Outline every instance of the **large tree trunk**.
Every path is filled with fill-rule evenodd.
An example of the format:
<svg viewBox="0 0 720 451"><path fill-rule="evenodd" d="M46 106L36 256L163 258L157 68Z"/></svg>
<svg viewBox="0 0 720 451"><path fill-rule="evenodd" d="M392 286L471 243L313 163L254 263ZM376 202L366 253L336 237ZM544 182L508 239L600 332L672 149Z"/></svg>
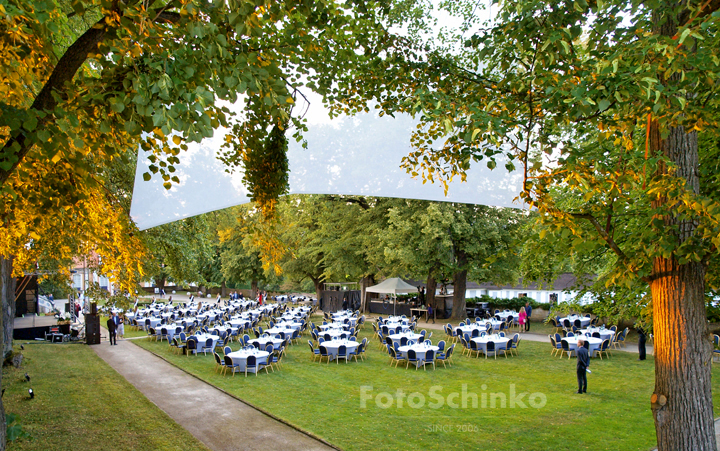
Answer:
<svg viewBox="0 0 720 451"><path fill-rule="evenodd" d="M681 265L673 258L667 259L658 257L654 259L650 286L653 305L653 323L655 358L655 388L652 405L659 451L706 450L716 451L711 385L712 345L707 327L705 307L705 265L696 261ZM698 145L696 132L688 133L681 127L671 128L666 139L661 139L658 125L655 121L650 130L651 146L675 163L677 176L687 180L686 189L699 193L698 162ZM662 218L667 226L678 226L677 243L682 243L691 237L695 231L697 224L691 220L679 220L673 216L669 215ZM661 198L653 201L653 207L661 207L667 203L666 199ZM661 168L661 173L667 173L669 168Z"/></svg>
<svg viewBox="0 0 720 451"><path fill-rule="evenodd" d="M712 347L706 324L705 301L705 265L699 261L680 265L674 257L668 259L659 257L654 259L650 285L653 307L653 323L655 358L655 390L651 400L659 451L697 451L717 449L714 427L711 385ZM686 180L686 189L699 194L699 165L697 132L686 133L685 127L670 127L664 140L658 121L651 121L649 133L649 146L654 155L661 154L675 164L675 176ZM678 34L678 21L686 22L689 11L679 7L680 3L666 1L660 3L653 14L653 32L662 36L672 37ZM677 244L681 244L693 236L698 224L691 219L680 219L670 214L661 218L669 231L675 226ZM664 198L653 199L653 208L667 207L668 200ZM661 84L670 85L679 80L679 74L664 80L660 74ZM656 175L667 175L674 171L661 165ZM687 48L683 51L694 52L695 48Z"/></svg>
<svg viewBox="0 0 720 451"><path fill-rule="evenodd" d="M467 270L454 272L453 283L454 290L453 295L453 305L451 319L456 320L463 320L467 318L466 309L466 302L465 297L467 277Z"/></svg>
<svg viewBox="0 0 720 451"><path fill-rule="evenodd" d="M10 304L14 305L15 299L15 280L12 276L13 259L0 256L0 297L3 313L0 317L0 327L4 331L0 336L0 349L5 349L5 343L4 332L7 327L8 329L5 317L5 313L8 309ZM6 424L4 406L0 396L0 451L6 450ZM2 380L2 371L0 371L0 387L3 387Z"/></svg>
<svg viewBox="0 0 720 451"><path fill-rule="evenodd" d="M3 293L2 294L2 319L3 323L2 332L3 345L1 349L3 350L3 360L12 354L13 346L14 319L16 312L16 299L15 295L16 283L16 279L12 277L13 267L13 257L7 259L3 258L0 263L1 267Z"/></svg>
<svg viewBox="0 0 720 451"><path fill-rule="evenodd" d="M311 280L313 281L315 289L316 295L316 297L318 301L318 305L319 305L321 297L322 287L322 282L320 278L312 278L311 276Z"/></svg>
<svg viewBox="0 0 720 451"><path fill-rule="evenodd" d="M226 283L224 280L221 285L221 297L223 297L223 298L228 296L227 291L228 291L227 288Z"/></svg>
<svg viewBox="0 0 720 451"><path fill-rule="evenodd" d="M258 281L256 280L252 280L251 283L251 297L252 299L256 299L258 294Z"/></svg>
<svg viewBox="0 0 720 451"><path fill-rule="evenodd" d="M360 282L361 294L361 313L366 313L366 288L370 286L374 285L374 275L369 275L362 278Z"/></svg>
<svg viewBox="0 0 720 451"><path fill-rule="evenodd" d="M432 306L435 311L436 311L435 315L437 316L437 311L438 307L435 295L437 283L434 276L434 269L430 269L426 281L426 299L427 305ZM443 303L443 317L444 315L444 301Z"/></svg>

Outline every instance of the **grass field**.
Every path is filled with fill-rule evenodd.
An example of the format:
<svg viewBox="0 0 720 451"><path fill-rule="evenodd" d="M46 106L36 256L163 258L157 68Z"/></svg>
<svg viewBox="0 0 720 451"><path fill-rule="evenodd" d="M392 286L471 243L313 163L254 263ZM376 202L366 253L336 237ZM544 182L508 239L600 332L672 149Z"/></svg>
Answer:
<svg viewBox="0 0 720 451"><path fill-rule="evenodd" d="M6 390L3 399L5 412L17 415L17 419L32 438L19 440L8 447L12 450L149 450L208 450L205 446L172 420L97 356L90 347L80 344L25 343L23 367L17 369L12 367L3 369L3 386ZM28 394L30 386L35 392L35 398L30 400ZM27 371L32 380L26 383L24 376Z"/></svg>
<svg viewBox="0 0 720 451"><path fill-rule="evenodd" d="M648 450L655 445L655 433L649 400L654 384L652 357L640 363L636 354L615 352L610 360L592 359L588 395L576 395L575 360L551 358L549 344L521 342L519 357L488 359L470 358L457 353L452 367L426 371L391 367L385 352L378 350L377 341L371 340L365 361L338 364L312 363L306 337L301 344L290 346L283 369L275 373L246 377L215 374L212 356L181 356L171 352L166 342L135 340L137 344L156 353L204 380L327 440L346 450L394 450L417 449L569 450L586 449ZM512 408L510 397L525 392L525 396ZM720 394L716 372L714 368L714 392ZM473 406L473 394L477 395L477 407ZM440 333L436 331L433 341L437 343ZM361 337L370 335L367 326ZM461 406L464 392L467 406ZM235 342L232 350L240 348Z"/></svg>

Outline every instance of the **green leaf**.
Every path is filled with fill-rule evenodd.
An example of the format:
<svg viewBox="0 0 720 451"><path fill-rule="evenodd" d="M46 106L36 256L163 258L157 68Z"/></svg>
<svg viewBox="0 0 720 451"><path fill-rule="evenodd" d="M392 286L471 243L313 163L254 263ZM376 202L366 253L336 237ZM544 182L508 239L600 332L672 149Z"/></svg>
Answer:
<svg viewBox="0 0 720 451"><path fill-rule="evenodd" d="M143 173L143 180L146 181L146 182L151 180L151 174L147 172Z"/></svg>

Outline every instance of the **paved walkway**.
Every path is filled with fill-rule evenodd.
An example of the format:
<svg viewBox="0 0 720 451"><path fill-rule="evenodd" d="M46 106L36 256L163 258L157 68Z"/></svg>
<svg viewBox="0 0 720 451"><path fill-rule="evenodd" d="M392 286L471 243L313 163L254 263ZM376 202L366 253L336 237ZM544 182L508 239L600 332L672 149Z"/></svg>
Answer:
<svg viewBox="0 0 720 451"><path fill-rule="evenodd" d="M117 346L110 346L107 341L92 347L98 355L175 421L212 450L219 451L240 449L258 451L329 450L333 448L259 411L231 396L197 379L127 340L119 340ZM103 328L103 336L107 338L108 334Z"/></svg>

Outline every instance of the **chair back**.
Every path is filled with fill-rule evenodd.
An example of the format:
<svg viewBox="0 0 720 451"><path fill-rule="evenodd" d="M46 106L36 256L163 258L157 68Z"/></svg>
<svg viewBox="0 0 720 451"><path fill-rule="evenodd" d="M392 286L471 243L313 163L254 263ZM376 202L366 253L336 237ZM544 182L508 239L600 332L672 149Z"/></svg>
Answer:
<svg viewBox="0 0 720 451"><path fill-rule="evenodd" d="M492 341L488 341L486 345L486 351L494 352L495 350L495 343Z"/></svg>
<svg viewBox="0 0 720 451"><path fill-rule="evenodd" d="M409 361L417 360L416 350L411 349L407 351L407 356Z"/></svg>
<svg viewBox="0 0 720 451"><path fill-rule="evenodd" d="M435 359L435 351L431 349L432 350L427 350L425 354L425 360L429 362L433 362Z"/></svg>
<svg viewBox="0 0 720 451"><path fill-rule="evenodd" d="M321 345L319 346L320 352L320 354L323 356L328 356L327 348L325 346Z"/></svg>
<svg viewBox="0 0 720 451"><path fill-rule="evenodd" d="M592 337L597 338L601 338L601 336L599 332L593 332L592 335Z"/></svg>
<svg viewBox="0 0 720 451"><path fill-rule="evenodd" d="M471 337L474 338L479 336L480 331L477 329L473 329L471 333Z"/></svg>
<svg viewBox="0 0 720 451"><path fill-rule="evenodd" d="M439 352L443 352L445 348L446 344L446 343L444 340L440 340L438 343Z"/></svg>
<svg viewBox="0 0 720 451"><path fill-rule="evenodd" d="M565 351L570 351L569 344L566 339L562 339L561 342L561 346L564 352Z"/></svg>
<svg viewBox="0 0 720 451"><path fill-rule="evenodd" d="M246 360L246 368L253 368L257 366L257 360L256 356L252 355L249 355Z"/></svg>
<svg viewBox="0 0 720 451"><path fill-rule="evenodd" d="M578 328L582 328L582 321L580 319L576 319L575 321L574 319L574 326Z"/></svg>
<svg viewBox="0 0 720 451"><path fill-rule="evenodd" d="M228 355L232 351L230 346L225 346L223 349L224 355Z"/></svg>
<svg viewBox="0 0 720 451"><path fill-rule="evenodd" d="M344 345L342 345L338 347L338 356L346 356L347 354L347 347Z"/></svg>
<svg viewBox="0 0 720 451"><path fill-rule="evenodd" d="M567 318L563 320L563 326L568 329L569 329L573 326L572 325L569 319L567 319Z"/></svg>

